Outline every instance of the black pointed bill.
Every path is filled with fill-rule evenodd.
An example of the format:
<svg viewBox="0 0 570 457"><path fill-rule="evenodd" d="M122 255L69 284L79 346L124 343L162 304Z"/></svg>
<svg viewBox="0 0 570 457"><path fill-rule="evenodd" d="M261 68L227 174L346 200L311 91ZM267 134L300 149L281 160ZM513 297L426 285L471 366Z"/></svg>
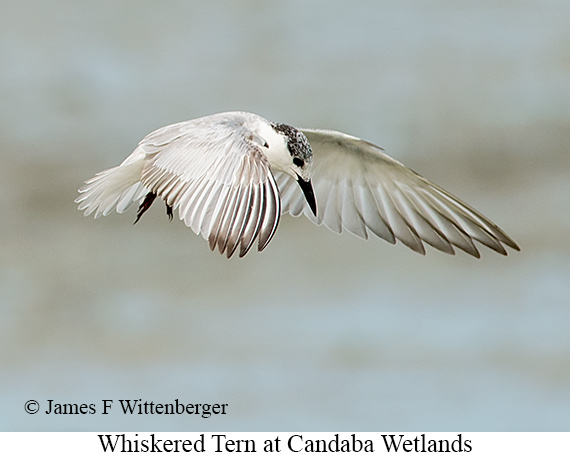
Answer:
<svg viewBox="0 0 570 457"><path fill-rule="evenodd" d="M311 210L316 217L317 211L316 201L312 185L310 180L308 181L303 180L298 174L298 179L297 181L308 203Z"/></svg>

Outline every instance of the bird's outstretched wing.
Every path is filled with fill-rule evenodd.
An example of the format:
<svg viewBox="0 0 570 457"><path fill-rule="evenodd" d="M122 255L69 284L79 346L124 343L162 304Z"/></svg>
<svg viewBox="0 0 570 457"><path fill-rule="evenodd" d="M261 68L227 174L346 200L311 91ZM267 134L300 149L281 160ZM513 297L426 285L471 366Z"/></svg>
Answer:
<svg viewBox="0 0 570 457"><path fill-rule="evenodd" d="M246 128L242 126L220 124L215 130L202 128L199 123L186 124L182 122L181 127L170 126L150 134L141 143L147 154L141 182L147 189L160 197L170 206L178 210L180 219L196 233L200 233L207 239L212 250L216 247L229 258L239 248L239 257L244 256L258 236L258 251L263 250L272 238L278 225L281 209L278 189L267 159Z"/></svg>
<svg viewBox="0 0 570 457"><path fill-rule="evenodd" d="M115 209L119 212L125 211L133 201L140 200L148 193L156 194L170 207L178 211L180 219L196 233L207 239L212 250L217 248L229 258L239 249L240 258L246 254L257 238L259 251L263 250L272 238L278 225L281 212L279 192L268 161L258 144L255 135L246 126L243 118L222 114L218 115L213 126L212 115L207 119L197 119L167 126L152 132L143 139L133 153L119 166L102 172L86 182L79 191L81 195L76 200L85 214L106 215Z"/></svg>
<svg viewBox="0 0 570 457"><path fill-rule="evenodd" d="M502 254L507 254L503 244L517 250L517 244L496 225L480 213L441 188L433 184L382 152L380 148L366 141L337 131L325 130L301 129L310 142L314 154L312 180L317 202L317 217L313 216L294 180L282 173L275 174L281 192L282 210L296 216L303 213L311 220L339 233L345 229L366 240L371 232L393 244L397 239L418 253L425 254L424 242L446 253L453 254L455 246L476 257L480 256L473 239Z"/></svg>

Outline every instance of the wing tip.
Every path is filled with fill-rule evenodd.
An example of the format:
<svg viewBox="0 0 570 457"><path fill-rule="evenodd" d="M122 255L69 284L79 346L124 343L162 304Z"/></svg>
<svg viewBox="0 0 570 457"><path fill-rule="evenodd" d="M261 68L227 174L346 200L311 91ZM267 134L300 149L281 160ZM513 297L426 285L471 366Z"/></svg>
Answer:
<svg viewBox="0 0 570 457"><path fill-rule="evenodd" d="M504 241L505 244L511 248L518 252L522 251L521 250L520 246L513 240L511 238L507 237L507 240Z"/></svg>

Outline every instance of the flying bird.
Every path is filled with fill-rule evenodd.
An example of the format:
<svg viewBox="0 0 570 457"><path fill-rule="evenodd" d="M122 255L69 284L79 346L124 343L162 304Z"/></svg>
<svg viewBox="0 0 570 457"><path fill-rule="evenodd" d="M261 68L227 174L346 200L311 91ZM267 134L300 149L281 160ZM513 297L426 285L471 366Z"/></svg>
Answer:
<svg viewBox="0 0 570 457"><path fill-rule="evenodd" d="M166 126L147 135L119 166L98 173L81 187L76 202L86 215L105 216L114 210L124 213L134 201L139 203L135 224L158 197L166 204L167 216L172 219L174 210L187 226L208 240L210 248L230 257L237 251L242 258L257 240L258 251L262 251L274 237L282 212L297 216L304 214L313 222L339 233L346 230L365 240L373 234L393 244L398 240L419 254L425 254L424 242L445 253L454 254L456 247L475 257L481 257L474 240L506 256L505 245L516 250L521 249L505 232L475 209L385 154L381 148L365 140L333 130L302 129L281 123L271 122L256 114L244 112L224 112Z"/></svg>

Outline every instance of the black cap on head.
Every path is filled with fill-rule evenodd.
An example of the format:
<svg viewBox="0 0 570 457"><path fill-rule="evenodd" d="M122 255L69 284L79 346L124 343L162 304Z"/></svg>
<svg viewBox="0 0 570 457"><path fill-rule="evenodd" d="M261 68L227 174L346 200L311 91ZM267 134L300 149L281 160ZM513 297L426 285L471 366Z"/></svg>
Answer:
<svg viewBox="0 0 570 457"><path fill-rule="evenodd" d="M278 123L272 123L273 128L277 131L284 134L288 138L287 147L292 157L299 157L305 162L312 162L312 150L309 141L303 133L294 127L286 124Z"/></svg>

